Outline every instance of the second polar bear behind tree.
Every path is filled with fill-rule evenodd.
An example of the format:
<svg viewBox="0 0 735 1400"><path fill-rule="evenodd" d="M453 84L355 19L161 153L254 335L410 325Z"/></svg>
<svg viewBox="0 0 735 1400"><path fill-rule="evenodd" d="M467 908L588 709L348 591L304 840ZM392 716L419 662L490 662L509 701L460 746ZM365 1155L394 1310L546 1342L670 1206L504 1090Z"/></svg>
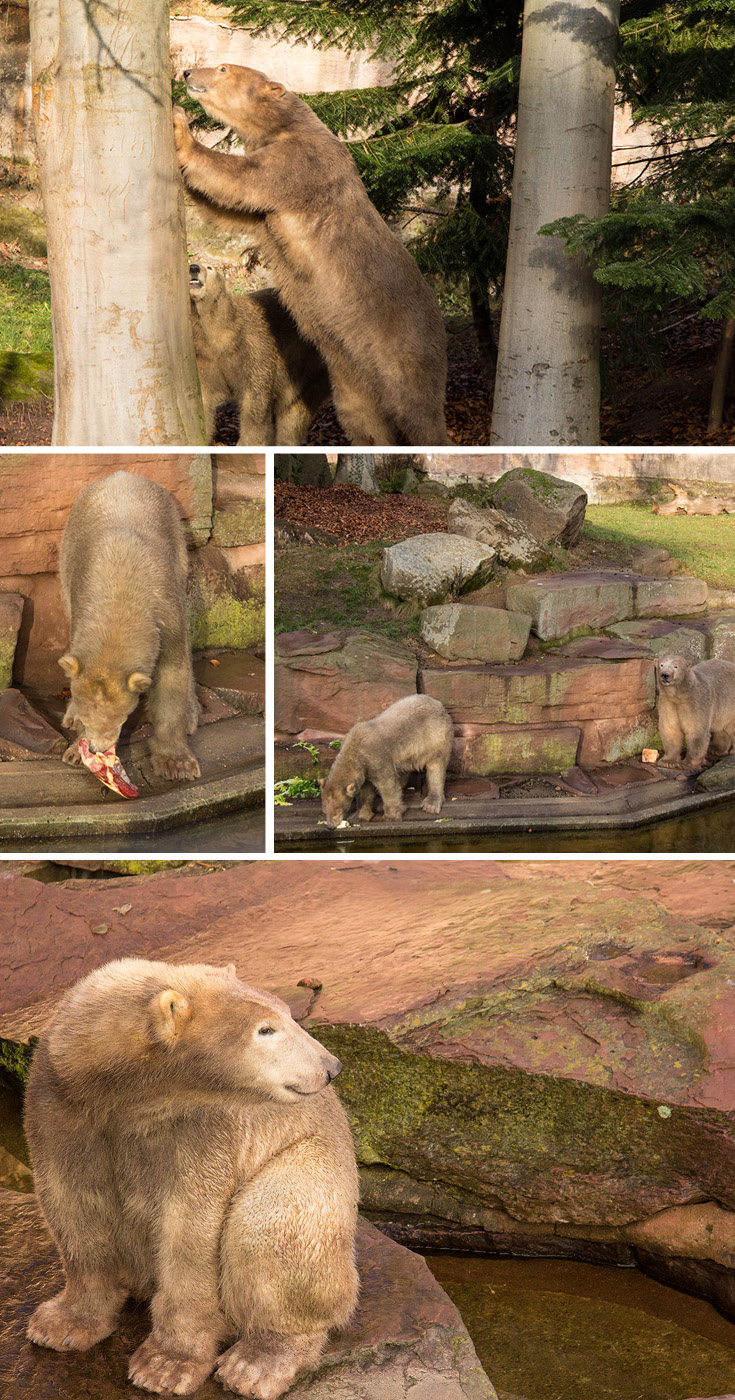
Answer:
<svg viewBox="0 0 735 1400"><path fill-rule="evenodd" d="M735 742L735 664L721 659L702 661L693 666L681 654L662 657L657 664L659 729L664 748L661 763L690 771L698 771L704 766L710 745L715 756L722 757L730 753ZM686 748L686 760L681 758Z"/></svg>
<svg viewBox="0 0 735 1400"><path fill-rule="evenodd" d="M302 338L294 321L272 288L242 295L231 294L222 270L209 265L191 264L189 285L194 343L202 391L207 442L214 443L216 409L227 400L236 400L239 414L239 446L299 445L304 442L316 411L329 393L329 379L324 361L315 346Z"/></svg>
<svg viewBox="0 0 735 1400"><path fill-rule="evenodd" d="M41 1037L29 1074L25 1121L38 1198L65 1265L66 1287L35 1310L27 1327L30 1341L59 1351L86 1350L114 1332L127 1297L150 1301L151 1331L130 1359L129 1376L135 1385L158 1393L192 1394L214 1370L227 1391L262 1400L273 1400L289 1388L296 1375L317 1365L331 1329L346 1324L356 1305L358 1282L354 1258L358 1187L354 1148L346 1116L330 1084L342 1064L293 1020L287 1004L238 980L233 966L174 965L131 958L114 961L91 973L63 996L52 1025Z"/></svg>
<svg viewBox="0 0 735 1400"><path fill-rule="evenodd" d="M87 738L91 752L104 752L116 746L122 726L145 694L147 714L153 728L150 747L152 771L165 779L196 779L201 771L186 738L197 729L199 707L196 697L186 609L187 550L184 532L174 497L159 484L121 470L85 487L75 499L61 540L60 583L70 627L70 646L59 662L69 680L71 694L63 723ZM63 754L68 764L81 762L76 741Z"/></svg>
<svg viewBox="0 0 735 1400"><path fill-rule="evenodd" d="M232 127L245 143L241 156L210 150L192 137L183 108L174 108L174 129L179 161L187 188L196 205L218 225L254 236L280 295L305 337L316 345L327 363L336 413L347 438L354 444L438 446L448 442L444 414L446 379L446 334L438 302L400 238L390 230L370 200L349 150L299 97L257 70L230 64L185 72L188 92L208 114Z"/></svg>
<svg viewBox="0 0 735 1400"><path fill-rule="evenodd" d="M451 754L454 734L451 718L440 701L426 695L412 695L399 700L373 719L356 723L345 737L328 775L321 785L323 810L328 827L336 828L346 816L353 802L357 803L357 820L372 820L376 795L382 800L385 819L399 821L404 814L403 788L412 772L426 771L427 794L421 805L426 814L439 815L443 803L446 771Z"/></svg>

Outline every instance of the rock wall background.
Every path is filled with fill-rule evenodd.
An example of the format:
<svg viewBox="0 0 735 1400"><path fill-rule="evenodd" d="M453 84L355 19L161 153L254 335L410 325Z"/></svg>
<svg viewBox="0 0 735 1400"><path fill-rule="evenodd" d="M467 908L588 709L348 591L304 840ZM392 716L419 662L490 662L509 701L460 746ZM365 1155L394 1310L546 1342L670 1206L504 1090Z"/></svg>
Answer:
<svg viewBox="0 0 735 1400"><path fill-rule="evenodd" d="M431 480L454 484L466 481L493 482L511 469L524 466L547 472L576 483L587 492L590 504L602 504L641 499L660 494L662 486L669 480L696 490L731 488L735 491L735 452L706 452L556 453L552 452L515 454L476 452L455 454L426 454L423 464Z"/></svg>
<svg viewBox="0 0 735 1400"><path fill-rule="evenodd" d="M55 694L61 682L57 659L68 643L67 624L58 581L58 551L66 519L76 495L86 485L123 468L158 482L175 496L184 522L191 552L189 591L190 629L194 647L251 647L263 644L265 583L264 504L265 459L263 454L78 454L29 452L5 454L0 459L0 594L20 595L24 603L12 669L13 683Z"/></svg>

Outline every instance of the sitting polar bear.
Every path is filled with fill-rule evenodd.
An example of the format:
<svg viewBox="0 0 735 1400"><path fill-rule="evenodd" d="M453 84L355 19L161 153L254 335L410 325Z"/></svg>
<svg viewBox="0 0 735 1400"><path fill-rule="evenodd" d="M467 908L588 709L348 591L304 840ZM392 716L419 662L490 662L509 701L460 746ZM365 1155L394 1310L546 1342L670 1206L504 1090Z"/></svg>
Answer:
<svg viewBox="0 0 735 1400"><path fill-rule="evenodd" d="M228 1390L261 1400L276 1400L300 1372L317 1364L330 1329L348 1322L358 1294L354 1252L358 1191L355 1156L347 1118L330 1085L342 1064L292 1020L288 1005L239 981L232 966L176 965L129 958L98 968L66 993L33 1058L26 1100L26 1122L38 1197L66 1270L66 1288L34 1310L27 1329L31 1341L60 1351L86 1350L114 1331L126 1298L150 1299L152 1331L130 1359L129 1379L149 1391L190 1395L214 1371Z"/></svg>
<svg viewBox="0 0 735 1400"><path fill-rule="evenodd" d="M681 655L663 656L657 663L659 728L664 747L661 763L693 772L701 770L704 765L711 739L714 753L720 758L731 751L735 737L735 664L721 659L705 660L693 666ZM682 748L686 748L686 760L682 761Z"/></svg>
<svg viewBox="0 0 735 1400"><path fill-rule="evenodd" d="M404 813L403 788L411 772L426 770L428 792L421 806L429 815L438 815L443 804L446 770L451 755L454 731L450 716L440 701L425 695L412 695L399 700L373 719L356 723L348 733L326 779L322 783L322 807L328 827L337 828L356 799L358 820L371 821L376 793L382 799L385 819L400 821Z"/></svg>
<svg viewBox="0 0 735 1400"><path fill-rule="evenodd" d="M193 336L204 406L207 443L214 442L216 408L231 398L237 402L240 420L238 446L298 445L304 442L313 418L330 389L326 367L316 347L302 337L294 321L274 290L267 289L244 295L234 295L229 291L222 269L192 263L189 283Z"/></svg>

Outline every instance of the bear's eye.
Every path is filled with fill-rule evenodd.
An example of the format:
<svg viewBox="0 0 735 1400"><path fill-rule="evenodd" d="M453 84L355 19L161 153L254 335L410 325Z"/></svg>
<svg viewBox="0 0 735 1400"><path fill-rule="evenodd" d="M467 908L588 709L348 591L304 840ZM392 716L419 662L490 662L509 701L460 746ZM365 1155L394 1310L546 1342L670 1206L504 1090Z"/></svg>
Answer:
<svg viewBox="0 0 735 1400"><path fill-rule="evenodd" d="M221 65L219 68L220 73L227 73L228 70L227 65Z"/></svg>
<svg viewBox="0 0 735 1400"><path fill-rule="evenodd" d="M275 1034L275 1029L270 1026L263 1026L259 1028L258 1033L260 1035L271 1035Z"/></svg>

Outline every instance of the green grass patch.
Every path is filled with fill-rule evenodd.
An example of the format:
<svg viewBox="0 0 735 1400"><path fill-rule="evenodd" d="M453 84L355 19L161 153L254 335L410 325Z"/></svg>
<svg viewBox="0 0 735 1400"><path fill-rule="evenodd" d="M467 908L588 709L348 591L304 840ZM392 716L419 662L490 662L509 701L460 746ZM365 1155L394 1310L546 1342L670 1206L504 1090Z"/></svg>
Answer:
<svg viewBox="0 0 735 1400"><path fill-rule="evenodd" d="M6 204L0 202L0 241L17 244L22 254L29 257L43 258L47 256L47 243L44 216L39 212L14 203Z"/></svg>
<svg viewBox="0 0 735 1400"><path fill-rule="evenodd" d="M16 263L9 262L0 264L0 350L28 353L51 352L53 347L51 319L50 288L48 275L45 271L25 268Z"/></svg>
<svg viewBox="0 0 735 1400"><path fill-rule="evenodd" d="M650 506L643 504L588 506L582 541L604 546L613 558L627 564L631 554L641 547L648 546L664 548L683 565L686 572L703 579L711 586L719 588L735 588L735 516L659 516L652 513Z"/></svg>
<svg viewBox="0 0 735 1400"><path fill-rule="evenodd" d="M275 631L279 633L302 629L313 630L321 626L358 628L364 626L373 633L399 641L418 636L418 615L403 616L382 592L379 577L380 556L387 541L370 541L338 547L290 546L277 552L275 569L276 589L276 608Z"/></svg>

